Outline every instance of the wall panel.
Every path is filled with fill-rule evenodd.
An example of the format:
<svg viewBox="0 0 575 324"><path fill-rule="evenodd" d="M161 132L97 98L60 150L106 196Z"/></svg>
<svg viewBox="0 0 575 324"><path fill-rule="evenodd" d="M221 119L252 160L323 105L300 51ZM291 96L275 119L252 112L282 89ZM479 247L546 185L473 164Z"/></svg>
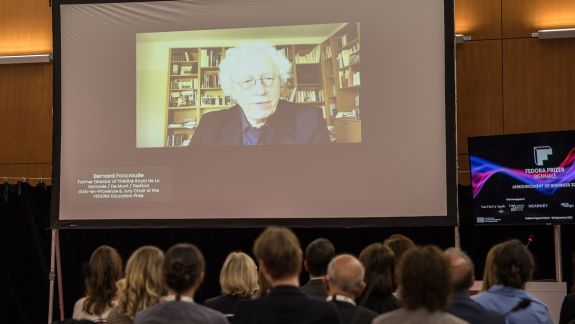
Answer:
<svg viewBox="0 0 575 324"><path fill-rule="evenodd" d="M2 0L0 3L0 54L19 54L42 53L52 53L51 7L49 7L49 0Z"/></svg>
<svg viewBox="0 0 575 324"><path fill-rule="evenodd" d="M501 38L501 0L455 0L455 32L463 35L471 36L473 40L492 39L497 39Z"/></svg>
<svg viewBox="0 0 575 324"><path fill-rule="evenodd" d="M575 40L571 39L547 40L540 40L532 39L511 39L503 41L503 72L504 126L504 133L517 133L575 129Z"/></svg>
<svg viewBox="0 0 575 324"><path fill-rule="evenodd" d="M0 65L0 119L1 123L0 132L0 164L33 163L51 163L52 125L52 63L42 63L40 64L22 64Z"/></svg>
<svg viewBox="0 0 575 324"><path fill-rule="evenodd" d="M472 136L502 134L503 128L501 53L501 40L487 40L485 41L472 41L457 45L456 52L457 102L457 120L458 130L457 135L458 147L457 154L467 154L467 137Z"/></svg>
<svg viewBox="0 0 575 324"><path fill-rule="evenodd" d="M503 38L510 38L531 37L531 33L541 29L560 28L575 27L575 1L571 0L503 0L502 12L503 16L502 25Z"/></svg>

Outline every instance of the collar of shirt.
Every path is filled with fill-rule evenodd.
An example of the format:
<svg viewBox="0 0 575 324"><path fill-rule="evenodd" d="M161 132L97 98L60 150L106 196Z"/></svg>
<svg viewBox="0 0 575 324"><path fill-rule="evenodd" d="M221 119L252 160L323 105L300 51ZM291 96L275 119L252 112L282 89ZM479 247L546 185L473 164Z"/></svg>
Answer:
<svg viewBox="0 0 575 324"><path fill-rule="evenodd" d="M194 303L194 302L193 298L186 296L180 295L180 301L185 302ZM176 295L167 295L169 296L165 297L164 301L175 301L176 299Z"/></svg>
<svg viewBox="0 0 575 324"><path fill-rule="evenodd" d="M327 297L327 301L332 301L332 300L349 303L353 305L356 305L354 299L346 296L340 295L332 295Z"/></svg>
<svg viewBox="0 0 575 324"><path fill-rule="evenodd" d="M256 127L252 127L244 113L241 109L242 135L242 140L245 145L249 145L250 140L246 139L251 136L257 135L257 143L251 143L251 145L265 143L267 134L269 129L270 120L268 119L265 124L258 128Z"/></svg>

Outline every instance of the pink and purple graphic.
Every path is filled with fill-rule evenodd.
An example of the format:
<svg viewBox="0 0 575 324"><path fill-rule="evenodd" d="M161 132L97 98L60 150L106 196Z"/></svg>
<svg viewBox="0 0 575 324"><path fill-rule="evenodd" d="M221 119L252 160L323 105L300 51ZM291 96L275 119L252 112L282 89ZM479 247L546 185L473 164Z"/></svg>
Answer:
<svg viewBox="0 0 575 324"><path fill-rule="evenodd" d="M516 169L505 167L476 156L470 156L470 160L472 180L473 197L476 198L484 186L491 177L496 174L503 174L524 184L543 194L551 196L559 189L564 188L564 184L568 184L575 181L575 146L569 152L564 160L557 167L544 169L540 172L526 172L526 170Z"/></svg>

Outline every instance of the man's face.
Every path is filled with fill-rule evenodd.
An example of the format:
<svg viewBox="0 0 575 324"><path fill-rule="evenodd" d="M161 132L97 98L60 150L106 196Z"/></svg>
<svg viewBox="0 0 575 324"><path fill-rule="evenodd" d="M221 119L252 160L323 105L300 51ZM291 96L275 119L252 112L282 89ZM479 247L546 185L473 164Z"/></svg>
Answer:
<svg viewBox="0 0 575 324"><path fill-rule="evenodd" d="M263 124L275 111L280 97L280 80L274 65L270 58L264 55L247 58L238 69L237 73L233 80L233 96L241 107L248 120L251 123L259 123Z"/></svg>

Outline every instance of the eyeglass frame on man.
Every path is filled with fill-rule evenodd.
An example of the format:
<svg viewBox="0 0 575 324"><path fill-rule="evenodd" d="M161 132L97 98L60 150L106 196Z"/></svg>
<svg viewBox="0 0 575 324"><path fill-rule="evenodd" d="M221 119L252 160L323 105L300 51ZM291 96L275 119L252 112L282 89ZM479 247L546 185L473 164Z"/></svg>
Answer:
<svg viewBox="0 0 575 324"><path fill-rule="evenodd" d="M279 76L274 74L265 74L267 75L263 75L258 78L253 78L245 79L241 81L237 82L233 82L240 86L240 88L244 90L248 90L254 88L258 80L259 80L261 85L264 87L270 87L274 85Z"/></svg>

